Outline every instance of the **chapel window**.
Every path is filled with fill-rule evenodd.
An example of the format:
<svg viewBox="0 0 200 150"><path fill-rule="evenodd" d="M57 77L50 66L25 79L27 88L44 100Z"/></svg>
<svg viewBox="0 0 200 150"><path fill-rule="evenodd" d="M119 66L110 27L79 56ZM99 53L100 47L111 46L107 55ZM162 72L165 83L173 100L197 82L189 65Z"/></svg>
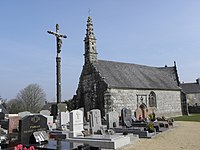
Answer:
<svg viewBox="0 0 200 150"><path fill-rule="evenodd" d="M152 90L149 95L149 107L157 107L156 96L156 95Z"/></svg>

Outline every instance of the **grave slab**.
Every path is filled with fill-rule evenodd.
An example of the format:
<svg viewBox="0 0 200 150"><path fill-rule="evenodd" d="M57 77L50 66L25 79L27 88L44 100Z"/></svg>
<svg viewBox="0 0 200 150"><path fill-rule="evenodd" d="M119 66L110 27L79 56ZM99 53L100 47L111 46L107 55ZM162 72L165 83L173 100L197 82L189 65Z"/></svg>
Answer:
<svg viewBox="0 0 200 150"><path fill-rule="evenodd" d="M114 128L114 131L117 133L130 133L135 134L139 136L139 138L151 138L156 135L156 132L150 133L148 131L144 131L144 128L140 127L136 128Z"/></svg>
<svg viewBox="0 0 200 150"><path fill-rule="evenodd" d="M96 134L92 135L83 137L85 136L79 136L72 138L68 138L69 143L70 142L81 143L89 144L91 146L98 147L104 149L117 149L121 147L129 144L130 143L130 139L131 139L129 135L125 136L121 135L123 134L107 135L97 135Z"/></svg>

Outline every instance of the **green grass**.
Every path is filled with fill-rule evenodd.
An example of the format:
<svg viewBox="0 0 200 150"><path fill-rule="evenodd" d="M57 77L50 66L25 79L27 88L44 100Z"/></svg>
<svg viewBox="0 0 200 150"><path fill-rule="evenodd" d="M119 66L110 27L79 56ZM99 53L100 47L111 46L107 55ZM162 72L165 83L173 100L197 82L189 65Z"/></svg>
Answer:
<svg viewBox="0 0 200 150"><path fill-rule="evenodd" d="M173 117L175 121L189 121L200 122L200 114L191 114L188 116L183 116L177 117Z"/></svg>

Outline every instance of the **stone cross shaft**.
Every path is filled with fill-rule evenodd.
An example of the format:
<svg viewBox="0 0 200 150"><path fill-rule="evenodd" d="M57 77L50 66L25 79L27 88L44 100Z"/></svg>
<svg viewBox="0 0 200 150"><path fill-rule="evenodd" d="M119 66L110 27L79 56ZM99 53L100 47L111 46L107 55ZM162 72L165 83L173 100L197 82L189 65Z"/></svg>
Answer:
<svg viewBox="0 0 200 150"><path fill-rule="evenodd" d="M60 25L56 24L56 32L51 31L47 31L48 33L53 35L56 36L57 50L56 65L56 70L57 84L56 82L57 90L57 104L61 102L61 68L60 70L61 66L60 68L61 59L60 55L62 43L62 38L67 38L67 36L59 33L59 26Z"/></svg>

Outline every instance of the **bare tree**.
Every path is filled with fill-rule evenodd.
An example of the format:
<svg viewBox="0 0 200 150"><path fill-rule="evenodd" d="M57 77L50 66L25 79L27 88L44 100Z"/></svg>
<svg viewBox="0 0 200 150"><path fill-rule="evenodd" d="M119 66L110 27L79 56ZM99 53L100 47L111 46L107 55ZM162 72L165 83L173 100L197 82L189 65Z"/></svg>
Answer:
<svg viewBox="0 0 200 150"><path fill-rule="evenodd" d="M46 95L42 88L37 84L31 84L29 85L23 89L17 94L16 99L20 104L22 106L22 110L25 111L36 112L40 111L43 106L46 99Z"/></svg>

